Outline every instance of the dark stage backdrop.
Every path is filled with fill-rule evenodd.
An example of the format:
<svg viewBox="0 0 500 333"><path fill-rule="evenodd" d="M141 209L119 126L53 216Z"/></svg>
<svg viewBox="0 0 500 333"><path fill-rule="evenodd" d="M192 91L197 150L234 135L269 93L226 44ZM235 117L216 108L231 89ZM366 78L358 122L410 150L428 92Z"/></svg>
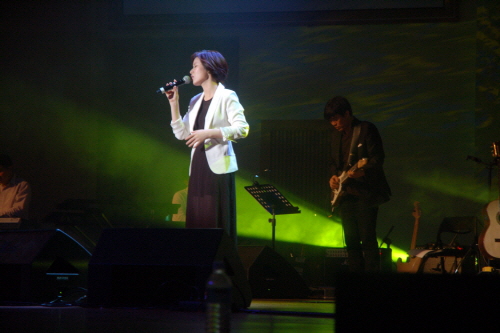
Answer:
<svg viewBox="0 0 500 333"><path fill-rule="evenodd" d="M154 93L162 84L189 74L191 52L206 48L220 50L227 58L231 70L226 86L237 91L251 127L249 138L235 144L239 163L238 223L241 236L252 236L253 230L264 229L258 237L270 237L267 223L254 224L268 215L256 215L261 208L243 190L261 170L261 126L264 121L321 120L325 102L334 95L343 95L351 99L355 116L376 123L383 138L387 155L386 171L395 196L380 211L379 234L383 234L394 225L393 245L408 249L413 225L412 209L415 201L421 202L422 214L419 244L433 241L439 223L444 216L480 214L481 207L495 196L495 187L488 189L488 167L466 159L469 154L489 163L491 159L489 144L498 140L498 98L494 89L498 74L498 56L494 50L497 4L485 0L476 5L462 4L460 20L367 24L268 24L250 25L186 22L180 25L146 24L149 19L129 17L125 23L116 19L116 1L62 1L49 4L28 2L25 7L11 0L5 5L2 36L6 50L3 55L0 94L1 150L11 154L17 164L19 173L33 184L33 217L40 222L65 199L90 199L98 203L112 224L148 225L170 212L164 210L175 192L185 187L190 151L172 136L167 101ZM331 224L320 221L311 229L312 219L326 214L315 200L298 202L303 212L297 217L279 217L291 234L285 236L285 227L276 234L288 241L305 242L330 233ZM197 87L186 85L180 88L183 114L190 98L201 90ZM338 246L342 236L335 230L333 246ZM286 193L295 201L297 193ZM322 245L328 245L329 239L321 239Z"/></svg>

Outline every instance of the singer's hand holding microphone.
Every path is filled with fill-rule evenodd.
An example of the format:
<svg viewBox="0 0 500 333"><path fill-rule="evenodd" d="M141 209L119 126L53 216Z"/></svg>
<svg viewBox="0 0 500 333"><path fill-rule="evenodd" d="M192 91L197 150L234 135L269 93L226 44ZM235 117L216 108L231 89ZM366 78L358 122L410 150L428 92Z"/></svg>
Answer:
<svg viewBox="0 0 500 333"><path fill-rule="evenodd" d="M170 101L173 97L177 97L176 94L177 89L174 89L174 88L186 83L188 84L192 82L190 76L184 76L183 79L178 81L176 80L167 84L163 87L160 87L156 92L159 94L165 94L168 98Z"/></svg>
<svg viewBox="0 0 500 333"><path fill-rule="evenodd" d="M175 80L158 89L157 92L159 94L165 94L169 100L172 112L172 119L173 121L178 118L180 118L178 100L179 100L178 93L178 86L179 86L185 83L190 84L191 80L190 76L184 76L182 80ZM186 144L190 147L196 147L206 139L210 137L210 132L205 130L199 130L197 131L193 131L190 135L185 138Z"/></svg>

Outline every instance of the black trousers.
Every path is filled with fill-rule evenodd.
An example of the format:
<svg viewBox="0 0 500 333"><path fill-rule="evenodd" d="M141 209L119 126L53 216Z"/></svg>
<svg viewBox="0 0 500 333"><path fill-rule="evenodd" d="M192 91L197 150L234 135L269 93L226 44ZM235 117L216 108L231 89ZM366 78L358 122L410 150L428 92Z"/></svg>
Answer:
<svg viewBox="0 0 500 333"><path fill-rule="evenodd" d="M378 206L373 206L367 204L356 196L350 195L346 195L340 204L339 211L339 215L342 221L342 225L344 230L346 247L348 254L349 271L353 272L378 272L380 269L380 257L376 232L376 226L378 211Z"/></svg>

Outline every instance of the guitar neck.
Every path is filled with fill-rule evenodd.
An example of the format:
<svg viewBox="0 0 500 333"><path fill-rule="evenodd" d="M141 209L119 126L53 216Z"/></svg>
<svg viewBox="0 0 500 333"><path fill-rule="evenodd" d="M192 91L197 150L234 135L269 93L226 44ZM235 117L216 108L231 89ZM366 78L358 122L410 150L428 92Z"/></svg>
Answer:
<svg viewBox="0 0 500 333"><path fill-rule="evenodd" d="M418 231L419 223L419 218L415 218L414 228L411 242L410 249L412 250L416 248L416 243Z"/></svg>
<svg viewBox="0 0 500 333"><path fill-rule="evenodd" d="M500 202L500 141L496 142L493 142L492 145L492 155L494 158L497 165L497 169L498 175L497 179L498 183L498 198Z"/></svg>
<svg viewBox="0 0 500 333"><path fill-rule="evenodd" d="M497 161L497 166L498 172L497 170L498 174L497 176L498 186L498 198L500 202L500 157L496 157Z"/></svg>
<svg viewBox="0 0 500 333"><path fill-rule="evenodd" d="M414 250L416 248L416 244L419 226L419 221L421 214L420 204L417 200L414 203L414 209L412 214L415 220L414 222L414 226L412 238L410 246L410 250Z"/></svg>
<svg viewBox="0 0 500 333"><path fill-rule="evenodd" d="M361 168L359 165L360 162L356 162L348 171L344 171L339 177L339 181L342 185L348 178L348 174L349 172L353 172ZM364 159L360 160L363 165L366 164L366 158L362 158Z"/></svg>

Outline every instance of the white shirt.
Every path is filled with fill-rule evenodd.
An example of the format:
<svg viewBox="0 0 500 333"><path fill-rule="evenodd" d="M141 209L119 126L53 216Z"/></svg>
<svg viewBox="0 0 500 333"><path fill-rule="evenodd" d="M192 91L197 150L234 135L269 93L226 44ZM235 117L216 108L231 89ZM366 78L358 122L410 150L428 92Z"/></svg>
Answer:
<svg viewBox="0 0 500 333"><path fill-rule="evenodd" d="M14 175L9 183L6 187L0 186L0 217L19 217L23 219L28 219L28 209L31 198L31 189L28 182Z"/></svg>
<svg viewBox="0 0 500 333"><path fill-rule="evenodd" d="M234 91L227 89L220 83L219 83L211 102L205 118L205 124L204 129L220 129L224 138L220 139L211 138L205 140L205 152L210 169L217 174L223 174L238 171L236 157L231 143L237 139L244 138L248 135L249 126L244 115L244 108L240 103L237 95ZM181 119L171 122L172 129L177 139L183 140L191 134L205 93L200 93L191 99L188 111L181 121ZM192 147L191 156L191 160L194 154L195 147Z"/></svg>

